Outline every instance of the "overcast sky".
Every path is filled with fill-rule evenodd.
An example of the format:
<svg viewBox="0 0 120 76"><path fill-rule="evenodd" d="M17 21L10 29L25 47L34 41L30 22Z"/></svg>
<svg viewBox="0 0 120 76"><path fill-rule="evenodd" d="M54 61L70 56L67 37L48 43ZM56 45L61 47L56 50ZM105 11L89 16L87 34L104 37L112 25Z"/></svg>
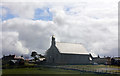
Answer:
<svg viewBox="0 0 120 76"><path fill-rule="evenodd" d="M51 37L53 35L55 35L56 39L56 41L60 42L79 43L83 44L87 51L102 56L117 56L118 54L118 1L120 0L80 0L78 1L72 0L68 2L68 1L59 0L59 2L57 2L53 0L51 2L48 0L45 2L42 0L40 3L38 0L33 2L32 0L29 1L23 0L18 1L14 2L8 2L11 0L3 0L3 1L0 6L0 11L2 11L0 14L0 21L2 25L2 30L0 30L2 33L2 37L0 36L2 40L2 49L0 49L4 55L13 54L21 55L24 54L29 54L34 50L40 53L44 54L46 50L50 47Z"/></svg>

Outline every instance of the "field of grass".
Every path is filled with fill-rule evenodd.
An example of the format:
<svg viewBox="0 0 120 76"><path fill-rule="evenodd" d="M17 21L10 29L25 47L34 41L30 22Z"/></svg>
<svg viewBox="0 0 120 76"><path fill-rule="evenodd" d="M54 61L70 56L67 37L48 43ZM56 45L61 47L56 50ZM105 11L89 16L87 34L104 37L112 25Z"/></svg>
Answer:
<svg viewBox="0 0 120 76"><path fill-rule="evenodd" d="M53 68L39 67L37 68L23 68L9 69L3 69L2 72L4 74L82 74L83 72L76 71L70 70L59 69L55 68L57 69ZM92 74L92 73L91 72L91 74Z"/></svg>
<svg viewBox="0 0 120 76"><path fill-rule="evenodd" d="M2 74L4 75L7 74L88 74L96 76L96 75L101 74L107 73L116 74L120 73L120 70L109 70L107 71L103 69L109 68L107 69L111 68L116 69L120 69L120 67L116 66L102 65L63 65L53 66L47 65L43 65L29 64L27 63L23 66L9 66L7 65L7 68L5 68L2 70ZM5 67L6 66L5 64L4 68ZM100 73L101 72L103 73Z"/></svg>
<svg viewBox="0 0 120 76"><path fill-rule="evenodd" d="M61 68L75 69L87 71L97 72L106 73L119 74L120 74L120 67L111 65L66 65L62 66L55 66Z"/></svg>

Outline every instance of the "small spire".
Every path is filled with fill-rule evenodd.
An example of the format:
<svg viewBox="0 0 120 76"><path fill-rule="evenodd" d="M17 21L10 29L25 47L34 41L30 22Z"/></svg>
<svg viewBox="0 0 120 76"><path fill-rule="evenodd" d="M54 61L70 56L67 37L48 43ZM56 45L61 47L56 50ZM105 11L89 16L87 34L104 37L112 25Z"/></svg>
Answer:
<svg viewBox="0 0 120 76"><path fill-rule="evenodd" d="M52 35L52 42L54 40L55 42L55 37L56 36Z"/></svg>
<svg viewBox="0 0 120 76"><path fill-rule="evenodd" d="M52 35L52 45L55 45L55 37L56 36Z"/></svg>

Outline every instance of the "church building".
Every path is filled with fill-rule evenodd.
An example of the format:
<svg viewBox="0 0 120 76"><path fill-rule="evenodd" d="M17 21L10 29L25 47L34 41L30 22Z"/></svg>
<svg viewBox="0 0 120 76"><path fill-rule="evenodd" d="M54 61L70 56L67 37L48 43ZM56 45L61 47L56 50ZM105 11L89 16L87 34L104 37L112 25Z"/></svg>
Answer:
<svg viewBox="0 0 120 76"><path fill-rule="evenodd" d="M90 64L90 60L91 54L89 54L86 50L83 45L79 44L69 43L56 42L55 39L55 38L56 37L52 36L51 46L50 47L46 52L45 56L47 63L54 64Z"/></svg>

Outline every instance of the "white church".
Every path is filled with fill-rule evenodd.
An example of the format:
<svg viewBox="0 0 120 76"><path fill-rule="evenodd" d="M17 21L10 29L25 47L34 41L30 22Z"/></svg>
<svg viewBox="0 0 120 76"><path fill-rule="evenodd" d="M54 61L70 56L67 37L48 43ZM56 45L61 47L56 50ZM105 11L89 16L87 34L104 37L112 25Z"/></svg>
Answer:
<svg viewBox="0 0 120 76"><path fill-rule="evenodd" d="M47 63L54 64L90 64L91 54L89 54L86 50L83 45L79 44L67 43L57 42L56 43L55 38L53 35L52 38L51 47L47 50L45 55L46 61Z"/></svg>

